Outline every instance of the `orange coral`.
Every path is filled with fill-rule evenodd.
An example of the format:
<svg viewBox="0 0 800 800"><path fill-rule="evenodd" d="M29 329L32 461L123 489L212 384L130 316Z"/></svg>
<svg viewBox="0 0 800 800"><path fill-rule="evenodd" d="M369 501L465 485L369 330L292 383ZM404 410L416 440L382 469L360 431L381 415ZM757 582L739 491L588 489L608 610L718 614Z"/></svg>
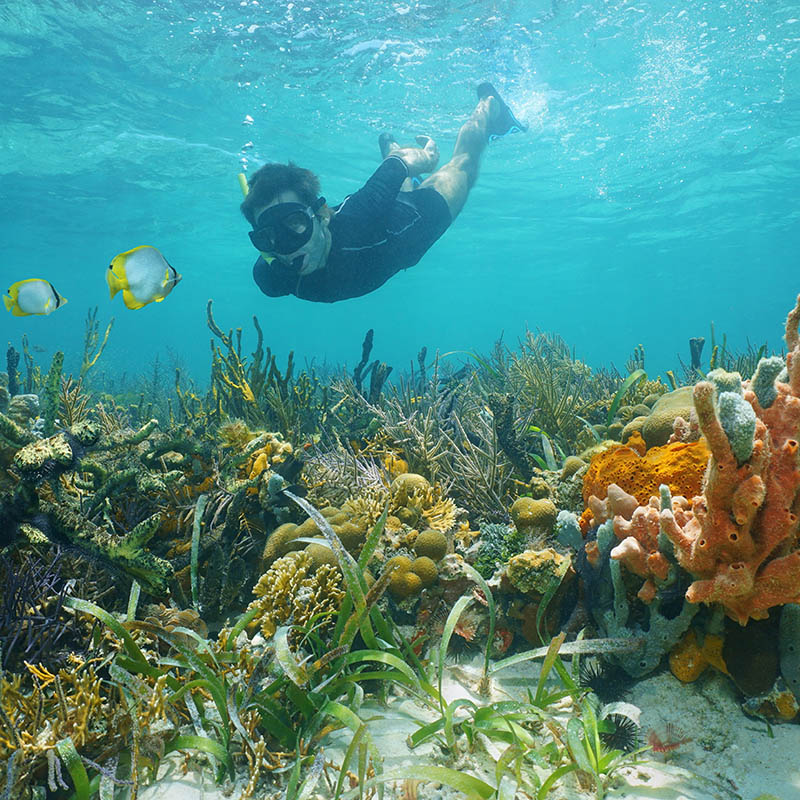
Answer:
<svg viewBox="0 0 800 800"><path fill-rule="evenodd" d="M622 445L611 448L594 456L584 479L583 497L585 502L593 495L601 499L605 497L608 485L614 483L636 498L640 504L646 505L651 496L658 496L660 484L666 484L673 494L691 497L700 494L703 477L710 453L703 439L689 443L679 442L651 448L642 455L630 446Z"/></svg>

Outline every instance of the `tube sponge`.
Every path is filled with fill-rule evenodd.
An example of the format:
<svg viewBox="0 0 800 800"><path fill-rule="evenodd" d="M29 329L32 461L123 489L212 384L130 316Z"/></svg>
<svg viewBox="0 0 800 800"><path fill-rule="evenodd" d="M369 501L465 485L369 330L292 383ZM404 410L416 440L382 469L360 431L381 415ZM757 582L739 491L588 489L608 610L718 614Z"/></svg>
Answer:
<svg viewBox="0 0 800 800"><path fill-rule="evenodd" d="M784 369L784 360L778 356L760 359L752 378L750 386L757 398L761 408L769 408L777 397L777 391L775 387L775 381Z"/></svg>
<svg viewBox="0 0 800 800"><path fill-rule="evenodd" d="M753 448L756 423L756 415L752 406L739 394L729 391L725 391L718 395L718 411L720 422L730 443L733 452L739 464L742 464L750 458Z"/></svg>
<svg viewBox="0 0 800 800"><path fill-rule="evenodd" d="M717 368L709 372L706 379L710 381L715 385L718 394L729 392L741 395L743 394L741 373L737 372L728 372L721 368Z"/></svg>

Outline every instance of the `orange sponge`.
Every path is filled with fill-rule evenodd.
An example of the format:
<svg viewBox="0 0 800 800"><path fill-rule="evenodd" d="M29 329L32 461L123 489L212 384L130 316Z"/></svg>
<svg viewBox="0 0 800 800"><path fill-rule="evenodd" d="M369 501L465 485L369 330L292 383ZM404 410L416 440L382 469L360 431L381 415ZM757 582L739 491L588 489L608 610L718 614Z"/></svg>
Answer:
<svg viewBox="0 0 800 800"><path fill-rule="evenodd" d="M651 496L658 496L660 484L666 484L673 495L681 495L689 499L701 493L702 481L710 453L703 438L696 442L678 442L651 448L642 455L634 448L623 445L611 448L595 455L584 478L583 498L586 503L592 494L600 499L605 498L608 485L614 483L636 498L640 504L646 505Z"/></svg>

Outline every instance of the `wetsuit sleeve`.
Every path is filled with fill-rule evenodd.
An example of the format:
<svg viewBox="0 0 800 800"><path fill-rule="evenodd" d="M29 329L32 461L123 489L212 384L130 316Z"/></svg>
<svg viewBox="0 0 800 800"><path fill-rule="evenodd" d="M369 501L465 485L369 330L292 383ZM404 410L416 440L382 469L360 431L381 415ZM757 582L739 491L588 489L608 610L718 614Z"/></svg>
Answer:
<svg viewBox="0 0 800 800"><path fill-rule="evenodd" d="M349 212L355 206L369 212L374 217L389 213L392 208L403 183L408 174L408 169L404 161L396 156L389 156L381 164L362 188L347 198L346 204L350 206Z"/></svg>

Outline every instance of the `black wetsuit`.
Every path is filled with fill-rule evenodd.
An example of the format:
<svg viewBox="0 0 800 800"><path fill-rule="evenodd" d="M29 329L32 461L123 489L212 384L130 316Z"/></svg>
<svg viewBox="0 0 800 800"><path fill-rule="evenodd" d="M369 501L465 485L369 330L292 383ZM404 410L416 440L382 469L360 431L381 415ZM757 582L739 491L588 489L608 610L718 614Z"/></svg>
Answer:
<svg viewBox="0 0 800 800"><path fill-rule="evenodd" d="M331 247L325 267L302 277L277 259L268 263L260 256L253 268L254 280L265 294L274 297L293 294L302 299L321 302L331 302L363 295L379 287L399 271L415 265L452 222L446 200L432 187L401 193L400 188L408 173L405 163L398 156L386 158L363 187L334 208L334 215L330 221Z"/></svg>

